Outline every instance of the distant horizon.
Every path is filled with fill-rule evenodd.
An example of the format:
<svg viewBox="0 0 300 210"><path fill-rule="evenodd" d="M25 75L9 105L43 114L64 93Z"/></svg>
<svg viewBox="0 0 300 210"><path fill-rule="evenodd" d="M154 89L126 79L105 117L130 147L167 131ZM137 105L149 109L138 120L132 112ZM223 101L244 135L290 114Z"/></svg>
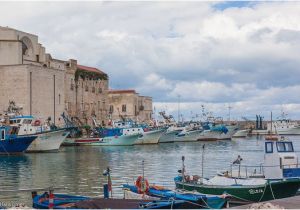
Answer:
<svg viewBox="0 0 300 210"><path fill-rule="evenodd" d="M99 68L109 75L110 89L133 89L142 95L153 97L153 105L156 110L164 110L178 119L178 101L180 101L180 112L189 120L193 114L201 114L201 103L216 116L228 117L228 106L231 106L231 118L251 117L259 114L267 119L272 111L275 117L279 116L282 108L291 119L300 119L300 61L299 57L300 47L300 2L267 1L181 2L102 2L34 2L0 2L0 26L6 26L37 35L40 42L54 58L65 60L73 58L83 65Z"/></svg>

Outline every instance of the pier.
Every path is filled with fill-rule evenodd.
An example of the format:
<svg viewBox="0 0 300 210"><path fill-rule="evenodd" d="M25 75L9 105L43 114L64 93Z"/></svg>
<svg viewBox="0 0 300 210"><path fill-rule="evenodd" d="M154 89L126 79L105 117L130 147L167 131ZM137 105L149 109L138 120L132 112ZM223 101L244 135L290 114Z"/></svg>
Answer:
<svg viewBox="0 0 300 210"><path fill-rule="evenodd" d="M263 202L251 204L244 205L240 206L233 207L230 209L264 209L269 208L266 206L273 206L274 209L292 209L299 208L300 206L300 195L298 195L296 196L287 198L279 199ZM272 205L269 205L270 204Z"/></svg>

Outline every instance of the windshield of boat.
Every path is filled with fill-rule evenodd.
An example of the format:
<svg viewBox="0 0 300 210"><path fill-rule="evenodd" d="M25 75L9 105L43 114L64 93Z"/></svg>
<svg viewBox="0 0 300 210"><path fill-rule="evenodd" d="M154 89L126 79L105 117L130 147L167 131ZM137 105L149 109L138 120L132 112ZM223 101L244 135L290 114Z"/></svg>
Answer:
<svg viewBox="0 0 300 210"><path fill-rule="evenodd" d="M280 152L294 152L293 146L292 142L276 142L277 147L277 151Z"/></svg>

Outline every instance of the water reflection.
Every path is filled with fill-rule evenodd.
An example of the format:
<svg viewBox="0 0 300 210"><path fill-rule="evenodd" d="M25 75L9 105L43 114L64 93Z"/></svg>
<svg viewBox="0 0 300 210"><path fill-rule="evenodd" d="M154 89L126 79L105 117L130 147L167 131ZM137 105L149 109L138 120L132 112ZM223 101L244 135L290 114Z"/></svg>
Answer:
<svg viewBox="0 0 300 210"><path fill-rule="evenodd" d="M232 141L204 142L174 143L168 143L156 145L141 145L129 147L63 147L59 153L54 153L26 154L22 156L0 156L0 179L1 189L12 189L37 188L53 186L58 187L66 187L66 190L57 190L60 192L82 195L93 196L100 196L103 192L102 185L106 182L106 178L101 175L108 165L112 169L113 195L120 197L123 195L120 187L123 183L133 183L137 176L142 174L142 160L145 160L145 174L150 182L174 188L173 178L177 175L177 171L181 166L181 157L183 154L186 158L186 168L189 174L202 174L202 169L201 164L202 160L203 144L205 144L204 157L204 176L209 177L215 175L218 171L228 169L229 165L238 155L242 156L244 164L257 164L263 161L263 156L264 139L257 139L256 136L244 139L236 139ZM0 193L0 201L16 201L31 205L30 192L26 193L22 192ZM300 142L297 137L288 137L294 141L294 148L299 154L300 148Z"/></svg>

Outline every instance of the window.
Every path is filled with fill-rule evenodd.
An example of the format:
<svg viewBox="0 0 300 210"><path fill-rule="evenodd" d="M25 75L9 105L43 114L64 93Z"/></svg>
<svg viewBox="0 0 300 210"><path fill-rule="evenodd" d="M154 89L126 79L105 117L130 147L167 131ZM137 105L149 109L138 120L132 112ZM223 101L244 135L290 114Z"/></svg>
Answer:
<svg viewBox="0 0 300 210"><path fill-rule="evenodd" d="M266 153L273 153L273 142L266 142L265 145Z"/></svg>
<svg viewBox="0 0 300 210"><path fill-rule="evenodd" d="M277 151L280 152L294 152L294 151L293 147L292 142L279 142L275 143L277 144Z"/></svg>
<svg viewBox="0 0 300 210"><path fill-rule="evenodd" d="M1 140L5 140L5 130L3 128L1 131Z"/></svg>
<svg viewBox="0 0 300 210"><path fill-rule="evenodd" d="M98 91L100 95L102 92L102 88L99 88L99 91Z"/></svg>
<svg viewBox="0 0 300 210"><path fill-rule="evenodd" d="M110 105L109 109L109 113L113 113L114 109L113 105Z"/></svg>
<svg viewBox="0 0 300 210"><path fill-rule="evenodd" d="M122 105L122 112L126 112L126 105Z"/></svg>
<svg viewBox="0 0 300 210"><path fill-rule="evenodd" d="M284 152L285 150L284 142L277 142L277 148L278 152Z"/></svg>
<svg viewBox="0 0 300 210"><path fill-rule="evenodd" d="M95 93L95 87L92 87L92 93Z"/></svg>
<svg viewBox="0 0 300 210"><path fill-rule="evenodd" d="M285 148L287 152L294 152L294 151L293 147L292 142L285 142Z"/></svg>

